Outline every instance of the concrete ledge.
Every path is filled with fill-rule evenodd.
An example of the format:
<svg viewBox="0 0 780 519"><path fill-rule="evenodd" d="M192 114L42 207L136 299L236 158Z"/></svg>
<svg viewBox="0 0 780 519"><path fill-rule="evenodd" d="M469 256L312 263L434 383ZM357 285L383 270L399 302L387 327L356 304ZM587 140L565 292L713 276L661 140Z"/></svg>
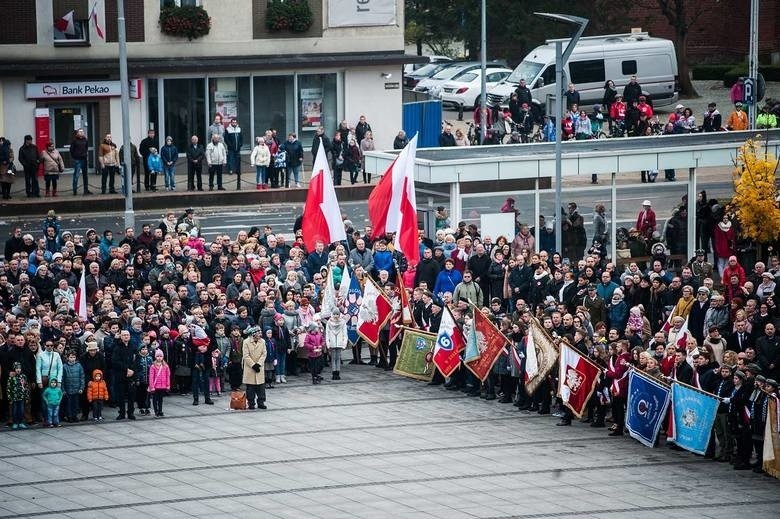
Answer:
<svg viewBox="0 0 780 519"><path fill-rule="evenodd" d="M250 190L238 191L215 191L189 192L185 191L146 193L135 194L133 200L134 210L138 211L190 207L242 207L266 204L299 204L305 202L308 190L303 188L271 189L263 191ZM102 195L74 196L70 195L54 198L45 198L29 199L17 194L15 199L0 202L0 217L42 216L52 208L59 214L115 213L124 211L124 198L120 195ZM338 198L341 202L367 200L374 185L356 184L336 187Z"/></svg>

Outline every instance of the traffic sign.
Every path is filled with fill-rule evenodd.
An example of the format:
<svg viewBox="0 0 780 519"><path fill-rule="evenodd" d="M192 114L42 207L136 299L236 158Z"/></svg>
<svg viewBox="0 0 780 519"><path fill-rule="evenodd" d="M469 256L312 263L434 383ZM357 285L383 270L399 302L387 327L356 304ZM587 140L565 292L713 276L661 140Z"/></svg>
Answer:
<svg viewBox="0 0 780 519"><path fill-rule="evenodd" d="M756 103L756 79L749 77L743 77L743 103L748 105L752 105Z"/></svg>

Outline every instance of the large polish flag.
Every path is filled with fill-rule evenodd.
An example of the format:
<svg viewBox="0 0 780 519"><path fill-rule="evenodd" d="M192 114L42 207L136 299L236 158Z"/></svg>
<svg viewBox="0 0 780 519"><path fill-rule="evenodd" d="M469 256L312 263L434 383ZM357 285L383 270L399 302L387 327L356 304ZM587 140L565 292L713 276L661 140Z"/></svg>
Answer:
<svg viewBox="0 0 780 519"><path fill-rule="evenodd" d="M415 135L389 167L369 197L369 215L373 229L372 239L382 238L387 233L395 233L394 247L403 253L407 258L409 265L416 265L419 261L419 242L414 177L414 170L417 141L417 135Z"/></svg>
<svg viewBox="0 0 780 519"><path fill-rule="evenodd" d="M317 241L321 241L326 244L346 240L346 233L326 156L323 145L320 145L313 167L312 176L303 213L302 223L303 239L308 250L314 250Z"/></svg>
<svg viewBox="0 0 780 519"><path fill-rule="evenodd" d="M54 27L60 32L67 35L76 35L74 20L74 12L75 11L71 10L61 18L54 22Z"/></svg>
<svg viewBox="0 0 780 519"><path fill-rule="evenodd" d="M563 402L577 418L581 417L594 390L601 374L601 368L563 341L560 346L559 371L559 394Z"/></svg>
<svg viewBox="0 0 780 519"><path fill-rule="evenodd" d="M85 278L85 274L86 266L82 270L80 281L76 292L74 305L74 309L77 315L84 320L88 319L87 310L87 306L86 302L87 294Z"/></svg>

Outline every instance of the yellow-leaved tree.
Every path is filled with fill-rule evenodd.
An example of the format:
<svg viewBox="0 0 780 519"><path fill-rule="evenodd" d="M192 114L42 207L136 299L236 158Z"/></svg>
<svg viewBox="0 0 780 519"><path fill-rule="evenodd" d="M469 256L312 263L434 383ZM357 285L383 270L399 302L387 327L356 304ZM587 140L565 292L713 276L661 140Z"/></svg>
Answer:
<svg viewBox="0 0 780 519"><path fill-rule="evenodd" d="M732 201L740 227L740 233L743 237L750 238L758 244L768 244L780 238L780 205L776 180L778 160L767 152L758 140L750 139L740 147L733 172L733 179L735 194Z"/></svg>

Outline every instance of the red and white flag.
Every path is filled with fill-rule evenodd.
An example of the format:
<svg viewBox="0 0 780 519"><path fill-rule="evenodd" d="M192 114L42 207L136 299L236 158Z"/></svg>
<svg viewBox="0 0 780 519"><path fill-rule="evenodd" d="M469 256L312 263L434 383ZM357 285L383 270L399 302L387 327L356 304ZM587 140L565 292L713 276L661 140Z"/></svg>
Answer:
<svg viewBox="0 0 780 519"><path fill-rule="evenodd" d="M54 27L60 32L64 34L73 36L77 34L76 33L74 21L74 12L75 11L71 10L61 18L54 22Z"/></svg>
<svg viewBox="0 0 780 519"><path fill-rule="evenodd" d="M529 329L526 338L526 345L525 360L526 358L524 383L527 383L539 375L539 367L535 344L532 330Z"/></svg>
<svg viewBox="0 0 780 519"><path fill-rule="evenodd" d="M346 233L325 152L324 146L320 145L313 167L312 174L302 218L302 229L304 242L308 250L314 250L317 241L321 241L327 245L339 241L346 240Z"/></svg>
<svg viewBox="0 0 780 519"><path fill-rule="evenodd" d="M437 368L445 377L449 377L460 366L460 353L465 347L465 341L462 332L455 322L449 309L444 306L442 313L438 336L433 351L433 361Z"/></svg>
<svg viewBox="0 0 780 519"><path fill-rule="evenodd" d="M562 341L560 345L559 374L559 393L564 405L570 408L572 412L577 418L581 417L593 392L598 381L601 370L597 365L582 355L566 343Z"/></svg>
<svg viewBox="0 0 780 519"><path fill-rule="evenodd" d="M389 167L369 196L369 215L373 229L372 238L377 239L382 237L387 233L395 233L394 247L403 253L407 258L409 265L416 265L419 261L419 243L414 174L417 140L416 134Z"/></svg>
<svg viewBox="0 0 780 519"><path fill-rule="evenodd" d="M370 277L366 277L363 295L360 307L358 312L357 329L357 333L367 341L371 346L376 347L379 341L379 334L381 330L385 325L392 314L393 310L391 303L383 292Z"/></svg>
<svg viewBox="0 0 780 519"><path fill-rule="evenodd" d="M89 15L90 23L94 23L95 32L99 38L105 41L105 35L103 30L101 27L101 17L104 21L105 15L104 10L100 8L98 4L101 3L101 0L94 0Z"/></svg>
<svg viewBox="0 0 780 519"><path fill-rule="evenodd" d="M76 291L74 306L74 310L79 317L84 320L88 319L87 310L87 302L86 304L87 294L85 276L86 267L82 270L79 285Z"/></svg>

